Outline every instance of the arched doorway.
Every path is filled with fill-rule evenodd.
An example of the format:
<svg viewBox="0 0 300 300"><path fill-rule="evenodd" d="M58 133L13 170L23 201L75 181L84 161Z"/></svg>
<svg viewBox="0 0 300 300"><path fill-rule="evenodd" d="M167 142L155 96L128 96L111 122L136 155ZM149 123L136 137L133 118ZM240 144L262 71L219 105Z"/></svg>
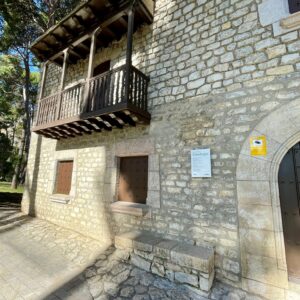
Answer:
<svg viewBox="0 0 300 300"><path fill-rule="evenodd" d="M280 202L281 206L282 224L283 228L287 265L289 278L294 279L300 279L300 143L297 143L287 152L282 161L279 168L278 178Z"/></svg>
<svg viewBox="0 0 300 300"><path fill-rule="evenodd" d="M265 292L261 295L269 299L285 299L283 289L289 290L291 288L288 273L281 208L278 177L280 165L290 148L300 141L300 98L286 103L279 108L270 113L256 125L245 140L239 155L236 173L239 232L242 278L243 288L251 292L257 292L257 282L263 287L262 291L268 290L271 294L266 297ZM267 142L267 155L258 157L251 155L249 141L251 137L265 135ZM278 296L279 290L282 295Z"/></svg>

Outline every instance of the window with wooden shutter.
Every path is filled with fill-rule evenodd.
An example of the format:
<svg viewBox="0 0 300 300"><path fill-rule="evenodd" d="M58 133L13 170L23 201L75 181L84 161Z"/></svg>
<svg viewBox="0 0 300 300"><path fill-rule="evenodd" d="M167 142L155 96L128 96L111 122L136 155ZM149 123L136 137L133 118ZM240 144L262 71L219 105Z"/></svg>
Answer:
<svg viewBox="0 0 300 300"><path fill-rule="evenodd" d="M289 9L290 13L295 13L299 11L300 11L300 0L288 0L289 5Z"/></svg>
<svg viewBox="0 0 300 300"><path fill-rule="evenodd" d="M56 181L55 186L55 193L58 194L62 194L69 195L71 189L72 177L73 165L73 161L69 160L70 161L59 161L57 165Z"/></svg>
<svg viewBox="0 0 300 300"><path fill-rule="evenodd" d="M148 185L148 156L139 156L137 157L124 157L120 158L119 182L118 189L118 200L122 201L145 204L146 202Z"/></svg>

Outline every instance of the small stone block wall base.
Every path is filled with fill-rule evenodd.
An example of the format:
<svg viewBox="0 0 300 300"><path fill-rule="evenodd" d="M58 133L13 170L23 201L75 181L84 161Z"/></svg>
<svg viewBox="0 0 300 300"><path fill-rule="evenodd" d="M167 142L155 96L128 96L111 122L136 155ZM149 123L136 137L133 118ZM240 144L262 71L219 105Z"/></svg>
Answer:
<svg viewBox="0 0 300 300"><path fill-rule="evenodd" d="M129 258L130 262L140 268L160 276L168 278L169 280L184 284L188 286L192 289L198 289L201 294L208 295L212 286L214 278L214 251L213 247L195 246L171 240L164 239L156 236L148 232L139 232L135 231L122 234L115 237L115 248L126 250L130 253Z"/></svg>

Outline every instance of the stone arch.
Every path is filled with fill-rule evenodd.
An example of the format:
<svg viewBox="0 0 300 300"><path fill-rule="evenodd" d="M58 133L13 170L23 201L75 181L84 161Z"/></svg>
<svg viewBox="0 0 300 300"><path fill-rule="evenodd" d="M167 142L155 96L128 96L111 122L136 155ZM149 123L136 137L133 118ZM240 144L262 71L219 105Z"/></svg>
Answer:
<svg viewBox="0 0 300 300"><path fill-rule="evenodd" d="M241 254L242 276L242 282L245 289L251 290L251 286L254 286L254 282L259 282L267 286L278 287L284 289L288 288L288 280L282 224L278 182L278 176L279 166L284 156L291 147L300 141L300 99L288 102L264 118L254 129L244 143L238 160L236 176L237 180L237 188L239 233ZM265 135L267 139L268 152L266 156L262 157L254 157L250 155L250 147L249 140L250 136L258 136Z"/></svg>

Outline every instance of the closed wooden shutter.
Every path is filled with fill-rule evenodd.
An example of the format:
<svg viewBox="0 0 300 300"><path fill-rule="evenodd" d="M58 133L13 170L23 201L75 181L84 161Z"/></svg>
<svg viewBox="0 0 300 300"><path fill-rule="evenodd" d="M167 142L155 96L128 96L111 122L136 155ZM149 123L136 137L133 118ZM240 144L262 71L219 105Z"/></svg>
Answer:
<svg viewBox="0 0 300 300"><path fill-rule="evenodd" d="M289 3L289 7L290 13L294 13L300 11L300 0L290 0L288 1Z"/></svg>
<svg viewBox="0 0 300 300"><path fill-rule="evenodd" d="M148 184L148 156L142 156L138 157L126 157L120 158L120 172L119 181L118 200L121 201L131 202L138 203L146 203Z"/></svg>
<svg viewBox="0 0 300 300"><path fill-rule="evenodd" d="M70 193L71 187L72 177L73 165L73 161L59 161L57 165L57 173L56 178L55 193L60 194L64 194L68 195Z"/></svg>

